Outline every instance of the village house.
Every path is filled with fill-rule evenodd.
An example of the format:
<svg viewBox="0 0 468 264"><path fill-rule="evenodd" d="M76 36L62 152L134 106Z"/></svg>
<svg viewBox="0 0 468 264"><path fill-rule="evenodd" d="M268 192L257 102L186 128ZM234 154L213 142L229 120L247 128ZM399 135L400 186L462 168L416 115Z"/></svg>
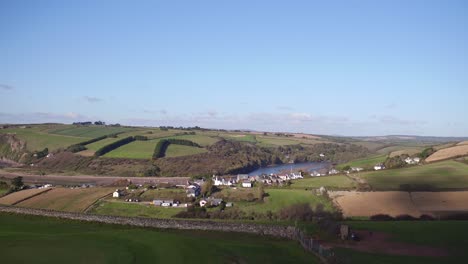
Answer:
<svg viewBox="0 0 468 264"><path fill-rule="evenodd" d="M195 183L188 186L186 191L187 195L187 197L194 197L194 198L200 195L201 191L201 187L197 184L196 185Z"/></svg>
<svg viewBox="0 0 468 264"><path fill-rule="evenodd" d="M242 187L247 188L252 188L252 182L251 182L248 180L244 180L242 183Z"/></svg>
<svg viewBox="0 0 468 264"><path fill-rule="evenodd" d="M378 164L374 166L374 170L381 170L385 169L385 166L382 164Z"/></svg>
<svg viewBox="0 0 468 264"><path fill-rule="evenodd" d="M119 198L121 195L120 189L119 191L117 188L117 190L113 192L113 198Z"/></svg>
<svg viewBox="0 0 468 264"><path fill-rule="evenodd" d="M318 177L323 175L317 171L313 171L310 175L314 177Z"/></svg>
<svg viewBox="0 0 468 264"><path fill-rule="evenodd" d="M365 170L363 168L359 167L351 167L351 171L355 172L359 172Z"/></svg>
<svg viewBox="0 0 468 264"><path fill-rule="evenodd" d="M290 179L302 179L303 177L301 173L301 172L297 173L294 173L290 174Z"/></svg>
<svg viewBox="0 0 468 264"><path fill-rule="evenodd" d="M213 182L215 186L232 186L236 184L236 178L227 177L213 176Z"/></svg>
<svg viewBox="0 0 468 264"><path fill-rule="evenodd" d="M415 157L413 158L407 157L405 160L406 163L409 164L418 164L420 162L420 158L419 157Z"/></svg>
<svg viewBox="0 0 468 264"><path fill-rule="evenodd" d="M178 204L178 202L175 202L175 201L171 199L166 199L168 200L153 200L153 204L156 206L169 207L173 206L174 203Z"/></svg>
<svg viewBox="0 0 468 264"><path fill-rule="evenodd" d="M335 169L331 169L328 173L330 175L338 174L339 172L339 171Z"/></svg>
<svg viewBox="0 0 468 264"><path fill-rule="evenodd" d="M201 208L202 207L203 207L207 205L207 204L213 206L219 206L223 201L223 199L221 199L209 197L210 198L202 199L201 199L199 203Z"/></svg>
<svg viewBox="0 0 468 264"><path fill-rule="evenodd" d="M237 182L240 182L244 180L248 180L249 179L249 175L247 174L238 174L237 177Z"/></svg>

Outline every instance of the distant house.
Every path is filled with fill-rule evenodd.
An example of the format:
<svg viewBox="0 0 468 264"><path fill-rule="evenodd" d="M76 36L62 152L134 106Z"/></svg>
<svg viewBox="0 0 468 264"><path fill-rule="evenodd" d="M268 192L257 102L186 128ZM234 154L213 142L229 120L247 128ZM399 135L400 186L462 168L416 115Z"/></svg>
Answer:
<svg viewBox="0 0 468 264"><path fill-rule="evenodd" d="M382 164L378 164L374 166L374 170L381 170L385 169L385 166Z"/></svg>
<svg viewBox="0 0 468 264"><path fill-rule="evenodd" d="M119 198L121 195L120 190L117 189L117 190L113 192L113 198Z"/></svg>
<svg viewBox="0 0 468 264"><path fill-rule="evenodd" d="M249 179L249 175L247 174L238 174L237 177L237 182L241 182L241 181Z"/></svg>
<svg viewBox="0 0 468 264"><path fill-rule="evenodd" d="M200 203L200 207L203 207L207 205L208 204L212 206L219 206L223 201L223 199L213 198L210 197L205 199L200 200L199 205Z"/></svg>
<svg viewBox="0 0 468 264"><path fill-rule="evenodd" d="M323 175L317 171L313 171L310 175L314 177L318 177Z"/></svg>
<svg viewBox="0 0 468 264"><path fill-rule="evenodd" d="M358 167L351 167L351 171L355 172L359 172L364 170L364 168Z"/></svg>
<svg viewBox="0 0 468 264"><path fill-rule="evenodd" d="M153 200L153 204L156 206L170 207L171 206L174 204L174 200L167 199L169 200Z"/></svg>
<svg viewBox="0 0 468 264"><path fill-rule="evenodd" d="M318 155L322 158L326 156L322 153L321 153Z"/></svg>
<svg viewBox="0 0 468 264"><path fill-rule="evenodd" d="M244 180L242 183L242 187L247 188L252 188L252 182L251 182L248 180Z"/></svg>
<svg viewBox="0 0 468 264"><path fill-rule="evenodd" d="M301 173L301 172L297 173L292 173L290 176L291 179L302 179L303 177Z"/></svg>
<svg viewBox="0 0 468 264"><path fill-rule="evenodd" d="M339 171L335 169L331 169L328 173L330 175L338 174L339 172Z"/></svg>
<svg viewBox="0 0 468 264"><path fill-rule="evenodd" d="M420 162L420 158L418 157L413 158L407 157L405 160L406 163L409 164L418 164Z"/></svg>
<svg viewBox="0 0 468 264"><path fill-rule="evenodd" d="M233 207L233 203L231 202L227 203L226 202L226 207Z"/></svg>
<svg viewBox="0 0 468 264"><path fill-rule="evenodd" d="M201 189L199 185L197 184L193 184L188 186L186 191L187 195L187 197L196 197L200 195L201 191Z"/></svg>
<svg viewBox="0 0 468 264"><path fill-rule="evenodd" d="M215 186L231 186L236 184L236 178L227 177L213 176L213 182Z"/></svg>

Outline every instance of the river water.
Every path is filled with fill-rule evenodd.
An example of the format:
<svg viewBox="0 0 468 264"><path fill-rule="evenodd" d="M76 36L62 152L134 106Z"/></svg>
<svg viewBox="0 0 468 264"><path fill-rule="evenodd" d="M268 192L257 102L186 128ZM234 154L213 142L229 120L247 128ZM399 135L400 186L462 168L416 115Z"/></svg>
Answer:
<svg viewBox="0 0 468 264"><path fill-rule="evenodd" d="M293 172L299 170L310 172L330 167L330 163L326 162L306 162L304 163L299 163L274 165L257 169L247 174L250 176L252 176L264 174L278 174L287 172L288 173L292 170Z"/></svg>

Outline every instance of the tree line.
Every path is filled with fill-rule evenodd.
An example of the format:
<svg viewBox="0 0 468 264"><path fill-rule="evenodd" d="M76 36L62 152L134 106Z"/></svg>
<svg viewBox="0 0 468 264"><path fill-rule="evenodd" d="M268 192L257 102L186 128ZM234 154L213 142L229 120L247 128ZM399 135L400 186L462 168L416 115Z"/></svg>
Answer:
<svg viewBox="0 0 468 264"><path fill-rule="evenodd" d="M180 139L163 139L159 141L155 147L155 149L153 155L153 159L161 158L165 156L166 151L170 144L184 145L189 146L197 147L201 148L202 147L198 144L194 142L188 140Z"/></svg>
<svg viewBox="0 0 468 264"><path fill-rule="evenodd" d="M101 156L119 147L127 144L136 140L135 137L131 136L124 138L109 144L102 147L95 152L95 156Z"/></svg>

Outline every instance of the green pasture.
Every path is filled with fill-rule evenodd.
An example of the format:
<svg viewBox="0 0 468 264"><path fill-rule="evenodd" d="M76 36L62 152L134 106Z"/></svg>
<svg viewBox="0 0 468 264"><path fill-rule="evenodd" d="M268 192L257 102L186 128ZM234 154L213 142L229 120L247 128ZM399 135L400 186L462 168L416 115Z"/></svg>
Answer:
<svg viewBox="0 0 468 264"><path fill-rule="evenodd" d="M425 165L420 165L398 169L389 169L378 171L363 173L359 175L368 181L373 189L378 190L400 190L400 185L409 184L419 186L423 186L425 185L437 189L453 189L468 188L468 165L463 163L449 160L449 161L438 162Z"/></svg>
<svg viewBox="0 0 468 264"><path fill-rule="evenodd" d="M201 148L189 146L174 144L170 144L167 149L165 155L165 157L174 157L191 155L203 153L207 152L206 148Z"/></svg>
<svg viewBox="0 0 468 264"><path fill-rule="evenodd" d="M376 155L378 156L373 156L361 159L356 160L346 163L338 165L337 168L340 169L344 168L345 166L356 167L361 167L365 169L371 169L377 164L381 163L385 161L387 157L387 155Z"/></svg>
<svg viewBox="0 0 468 264"><path fill-rule="evenodd" d="M49 131L50 134L56 134L68 136L82 137L91 138L95 138L106 135L123 132L126 132L134 130L133 128L119 127L114 127L96 126L93 125L89 126L70 126L65 128L61 128L54 130Z"/></svg>
<svg viewBox="0 0 468 264"><path fill-rule="evenodd" d="M126 263L230 263L318 263L317 259L311 254L304 251L297 242L287 241L270 237L264 237L238 233L226 233L202 231L162 230L124 226L100 224L34 216L28 216L0 214L0 255L3 263L98 263L111 263L115 264Z"/></svg>
<svg viewBox="0 0 468 264"><path fill-rule="evenodd" d="M69 146L86 140L86 138L60 135L44 133L37 128L23 128L25 129L17 128L10 129L4 129L0 130L0 133L12 133L16 134L19 139L25 141L28 150L33 151L38 150L42 150L47 147L51 151L56 150L60 148L65 148Z"/></svg>
<svg viewBox="0 0 468 264"><path fill-rule="evenodd" d="M343 175L334 175L336 176L331 176L309 177L307 176L303 179L293 180L290 187L297 189L314 189L319 188L322 186L328 189L350 189L355 187L355 182L348 177Z"/></svg>
<svg viewBox="0 0 468 264"><path fill-rule="evenodd" d="M130 217L140 217L163 218L170 218L186 208L161 207L146 203L133 203L118 201L104 200L106 201L100 201L91 211L91 213L103 215L127 216Z"/></svg>
<svg viewBox="0 0 468 264"><path fill-rule="evenodd" d="M122 158L145 159L150 159L154 152L155 147L159 140L155 139L156 140L140 141L135 141L128 144L122 146L112 151L105 154L104 157L115 158Z"/></svg>

